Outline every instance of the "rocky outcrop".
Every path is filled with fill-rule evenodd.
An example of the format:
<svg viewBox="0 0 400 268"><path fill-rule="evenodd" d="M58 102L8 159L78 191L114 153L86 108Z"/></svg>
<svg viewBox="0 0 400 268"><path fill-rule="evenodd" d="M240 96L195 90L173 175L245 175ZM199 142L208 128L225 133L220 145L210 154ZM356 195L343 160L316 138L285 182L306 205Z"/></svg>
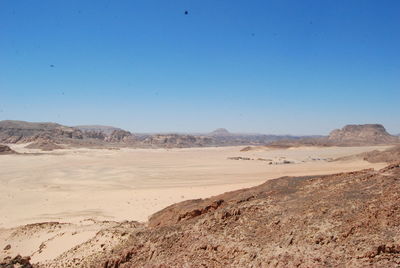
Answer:
<svg viewBox="0 0 400 268"><path fill-rule="evenodd" d="M0 155L11 154L15 154L16 152L9 147L10 146L2 145L0 143Z"/></svg>
<svg viewBox="0 0 400 268"><path fill-rule="evenodd" d="M195 147L210 146L212 143L212 139L208 137L202 136L185 135L177 134L157 134L146 137L143 141L143 144L150 145L156 147L160 147L171 148L176 147L180 148L187 147Z"/></svg>
<svg viewBox="0 0 400 268"><path fill-rule="evenodd" d="M114 130L110 135L105 138L105 141L110 142L128 142L132 141L133 142L135 140L133 134L128 131L122 130Z"/></svg>
<svg viewBox="0 0 400 268"><path fill-rule="evenodd" d="M130 144L135 141L134 136L129 132L117 128L113 128L112 132L108 134L109 128L97 130L83 127L83 131L77 128L65 126L54 123L33 123L21 121L0 121L0 142L9 143L33 143L26 148L52 149L50 147L54 147L53 149L59 149L49 143L70 144L80 146L91 145L99 146L106 145L109 143L126 143Z"/></svg>
<svg viewBox="0 0 400 268"><path fill-rule="evenodd" d="M0 262L0 268L33 268L33 267L30 262L30 257L23 257L19 255L15 256L17 257L11 258L12 257L6 258Z"/></svg>
<svg viewBox="0 0 400 268"><path fill-rule="evenodd" d="M91 130L92 131L84 131L83 134L85 138L93 139L104 140L106 139L107 135L106 136L103 132Z"/></svg>
<svg viewBox="0 0 400 268"><path fill-rule="evenodd" d="M55 123L33 123L21 121L13 121L7 120L5 121L0 121L0 142L7 143L24 143L36 141L40 139L43 140L50 139L54 141L60 142L77 139L79 140L83 139L83 134L80 130L73 128L65 126L60 125Z"/></svg>
<svg viewBox="0 0 400 268"><path fill-rule="evenodd" d="M357 145L372 144L386 144L395 143L400 141L397 137L390 135L382 125L378 124L367 124L363 125L347 125L341 129L337 129L331 132L328 138L329 141L334 143L341 144Z"/></svg>

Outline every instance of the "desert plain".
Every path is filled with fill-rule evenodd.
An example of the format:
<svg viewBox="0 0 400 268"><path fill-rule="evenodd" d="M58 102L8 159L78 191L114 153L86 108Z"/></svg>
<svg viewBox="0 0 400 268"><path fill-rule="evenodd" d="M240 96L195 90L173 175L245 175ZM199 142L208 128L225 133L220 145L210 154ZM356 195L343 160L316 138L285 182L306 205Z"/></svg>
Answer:
<svg viewBox="0 0 400 268"><path fill-rule="evenodd" d="M22 145L14 144L9 147L22 154L0 156L0 228L9 228L32 223L55 221L59 222L78 223L84 220L105 221L146 221L150 215L172 204L189 199L204 198L230 191L258 185L268 180L284 176L319 175L359 170L369 168L378 169L384 167L386 163L371 163L358 159L349 159L345 161L332 161L337 158L374 150L385 150L388 146L343 147L303 147L284 149L271 149L263 148L247 151L240 151L244 146L172 149L136 149L122 148L117 150L76 148L44 152L32 149L27 149Z"/></svg>

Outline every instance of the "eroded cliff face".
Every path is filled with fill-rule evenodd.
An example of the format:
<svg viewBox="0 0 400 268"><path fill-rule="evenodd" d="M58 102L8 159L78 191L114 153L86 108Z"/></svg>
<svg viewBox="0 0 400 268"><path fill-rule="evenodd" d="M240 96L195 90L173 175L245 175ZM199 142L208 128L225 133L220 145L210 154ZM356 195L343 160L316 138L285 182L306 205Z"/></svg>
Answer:
<svg viewBox="0 0 400 268"><path fill-rule="evenodd" d="M58 124L52 123L33 123L21 121L6 121L0 121L0 141L4 143L23 143L34 142L40 140L51 140L55 141L60 142L66 141L74 139L80 140L84 138L83 133L79 130L71 127L63 126Z"/></svg>

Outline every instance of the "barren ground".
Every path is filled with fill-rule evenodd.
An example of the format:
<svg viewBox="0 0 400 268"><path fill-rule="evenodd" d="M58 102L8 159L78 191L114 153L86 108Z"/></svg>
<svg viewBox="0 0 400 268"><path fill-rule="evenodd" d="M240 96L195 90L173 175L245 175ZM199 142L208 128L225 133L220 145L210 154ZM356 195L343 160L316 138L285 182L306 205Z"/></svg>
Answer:
<svg viewBox="0 0 400 268"><path fill-rule="evenodd" d="M27 149L22 145L12 145L11 148L22 154L0 156L0 257L20 255L31 256L33 262L50 262L61 254L104 232L95 247L111 247L127 237L123 235L128 225L143 226L131 221L146 221L150 215L170 205L187 199L204 198L220 194L225 192L261 184L267 180L283 176L318 175L372 168L378 169L384 167L385 163L371 163L351 158L344 161L329 161L336 158L368 151L386 149L388 146L360 147L332 147L320 148L302 147L291 149L259 149L241 153L242 147L199 148L181 149L125 149L117 150L77 149L57 150L50 152L43 152L33 149ZM93 249L81 251L84 257ZM231 160L239 157L252 160ZM122 235L114 235L121 228Z"/></svg>
<svg viewBox="0 0 400 268"><path fill-rule="evenodd" d="M151 214L171 204L187 199L202 198L241 188L257 185L269 179L285 176L324 174L357 170L370 167L381 168L386 164L372 164L364 161L356 160L329 162L329 159L387 147L360 147L300 148L281 150L264 150L245 152L240 152L241 147L221 147L215 148L165 149L132 149L110 150L82 149L59 150L33 155L3 155L0 159L0 229L24 224L48 221L77 222L89 218L97 220L129 220L146 221ZM41 152L36 150L29 150L14 144L13 149L19 152ZM228 157L249 157L256 160L228 160ZM258 158L269 159L279 164L269 165L267 161L257 160ZM281 164L283 159L294 162L290 164Z"/></svg>

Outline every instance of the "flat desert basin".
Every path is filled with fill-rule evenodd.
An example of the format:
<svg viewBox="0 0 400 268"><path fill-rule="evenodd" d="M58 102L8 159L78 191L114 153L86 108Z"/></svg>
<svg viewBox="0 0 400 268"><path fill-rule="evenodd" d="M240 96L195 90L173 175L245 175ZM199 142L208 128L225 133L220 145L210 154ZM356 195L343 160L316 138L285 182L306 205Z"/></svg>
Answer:
<svg viewBox="0 0 400 268"><path fill-rule="evenodd" d="M305 147L286 149L263 149L241 152L242 147L220 147L177 149L133 149L123 148L118 150L96 149L69 149L46 152L25 149L23 145L11 145L17 152L36 152L36 154L0 155L0 228L8 228L31 223L54 221L75 223L83 220L146 221L151 214L172 204L183 200L210 197L224 192L257 185L271 179L283 176L294 176L328 174L372 168L378 169L384 167L384 163L372 164L362 160L352 159L344 161L330 161L331 159L373 150L382 150L388 148L384 146L364 147ZM228 159L239 157L244 158L239 160Z"/></svg>

